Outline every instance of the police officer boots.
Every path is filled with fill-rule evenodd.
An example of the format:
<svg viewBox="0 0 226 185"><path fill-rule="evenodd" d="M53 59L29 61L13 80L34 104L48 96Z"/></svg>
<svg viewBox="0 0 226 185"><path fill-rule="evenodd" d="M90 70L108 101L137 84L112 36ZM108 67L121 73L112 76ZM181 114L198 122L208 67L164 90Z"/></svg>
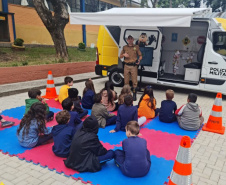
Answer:
<svg viewBox="0 0 226 185"><path fill-rule="evenodd" d="M137 93L137 88L133 88L132 90L133 94L133 101L136 101L137 99L137 95L136 97Z"/></svg>

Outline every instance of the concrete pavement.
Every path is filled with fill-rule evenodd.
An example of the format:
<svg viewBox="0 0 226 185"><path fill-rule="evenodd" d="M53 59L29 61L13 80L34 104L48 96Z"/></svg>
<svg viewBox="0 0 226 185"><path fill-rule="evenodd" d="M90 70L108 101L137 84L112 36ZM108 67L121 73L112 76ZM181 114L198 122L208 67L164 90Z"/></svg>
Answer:
<svg viewBox="0 0 226 185"><path fill-rule="evenodd" d="M214 185L226 185L226 134L222 135L201 131L192 146L193 184L196 185L203 185L207 184ZM66 184L82 185L81 181L76 181L71 178L47 169L37 165L20 160L16 157L12 157L0 153L0 182L2 182L6 185L10 185L14 184L18 185L33 184L51 185ZM3 110L24 105L24 101L27 97L27 92L23 93L18 93L8 96L0 97L0 108ZM197 102L202 108L205 121L208 119L216 94L203 92L194 92L198 94L198 98ZM186 103L188 93L193 92L192 90L174 89L175 95L174 101L176 102L178 107ZM160 86L154 86L154 95L157 101L157 107L160 107L161 101L165 99L165 90L169 88ZM35 81L26 84L22 83L16 83L18 90L21 88L25 90L29 88L46 84L46 79ZM103 88L105 82L109 78L102 78L93 80L95 85L96 93ZM85 74L73 76L74 80L85 79L92 77L93 78L98 77L93 73L87 73ZM84 82L79 82L73 84L78 89L81 95L85 86ZM223 103L223 123L226 123L226 113L225 115L226 102L224 98ZM7 86L0 86L0 93L6 93ZM55 83L62 83L64 76L58 79L54 77ZM121 88L114 88L119 95ZM15 91L15 84L10 85L14 90L9 91ZM60 85L55 88L59 92ZM138 93L138 97L139 99L142 93ZM42 89L42 93L45 94L45 89ZM133 103L136 105L137 101Z"/></svg>

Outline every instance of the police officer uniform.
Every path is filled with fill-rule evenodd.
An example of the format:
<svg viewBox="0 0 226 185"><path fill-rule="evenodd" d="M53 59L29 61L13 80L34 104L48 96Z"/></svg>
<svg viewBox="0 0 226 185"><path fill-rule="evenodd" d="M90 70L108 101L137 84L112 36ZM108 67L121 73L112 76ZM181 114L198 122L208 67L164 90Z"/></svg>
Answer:
<svg viewBox="0 0 226 185"><path fill-rule="evenodd" d="M120 57L121 58L124 56L122 55L126 53L130 56L128 57L124 57L124 64L125 62L124 69L124 84L126 85L128 84L129 86L130 77L131 75L131 79L133 84L134 102L136 98L137 84L137 79L138 65L136 63L138 56L141 57L142 57L142 54L140 50L138 45L134 45L134 44L131 46L127 45L123 46L123 48L121 52ZM134 38L131 36L127 37L130 38Z"/></svg>

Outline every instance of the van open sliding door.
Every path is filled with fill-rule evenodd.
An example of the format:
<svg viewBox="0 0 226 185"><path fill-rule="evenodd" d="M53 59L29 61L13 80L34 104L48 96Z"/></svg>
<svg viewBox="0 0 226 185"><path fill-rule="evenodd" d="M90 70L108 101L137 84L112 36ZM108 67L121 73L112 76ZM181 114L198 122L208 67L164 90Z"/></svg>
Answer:
<svg viewBox="0 0 226 185"><path fill-rule="evenodd" d="M132 35L134 39L134 45L139 45L140 49L142 53L142 59L139 66L138 71L138 82L151 83L155 83L157 82L158 70L160 58L161 35L161 33L157 27L148 27L144 28L138 27L121 27L121 33L119 49L119 56L121 52L124 45L127 45L127 39L129 35Z"/></svg>

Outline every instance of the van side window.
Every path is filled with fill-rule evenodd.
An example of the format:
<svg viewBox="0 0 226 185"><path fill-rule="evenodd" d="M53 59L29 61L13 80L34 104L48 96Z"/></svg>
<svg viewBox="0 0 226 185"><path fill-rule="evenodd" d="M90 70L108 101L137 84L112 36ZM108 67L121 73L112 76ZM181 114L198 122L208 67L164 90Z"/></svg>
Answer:
<svg viewBox="0 0 226 185"><path fill-rule="evenodd" d="M133 36L135 45L139 45L139 47L150 47L154 50L156 49L158 44L159 32L155 30L146 30L130 29L126 29L124 33L124 39L127 44L127 39L129 35Z"/></svg>
<svg viewBox="0 0 226 185"><path fill-rule="evenodd" d="M224 32L214 32L213 35L213 47L214 51L224 56L226 56L226 33Z"/></svg>

